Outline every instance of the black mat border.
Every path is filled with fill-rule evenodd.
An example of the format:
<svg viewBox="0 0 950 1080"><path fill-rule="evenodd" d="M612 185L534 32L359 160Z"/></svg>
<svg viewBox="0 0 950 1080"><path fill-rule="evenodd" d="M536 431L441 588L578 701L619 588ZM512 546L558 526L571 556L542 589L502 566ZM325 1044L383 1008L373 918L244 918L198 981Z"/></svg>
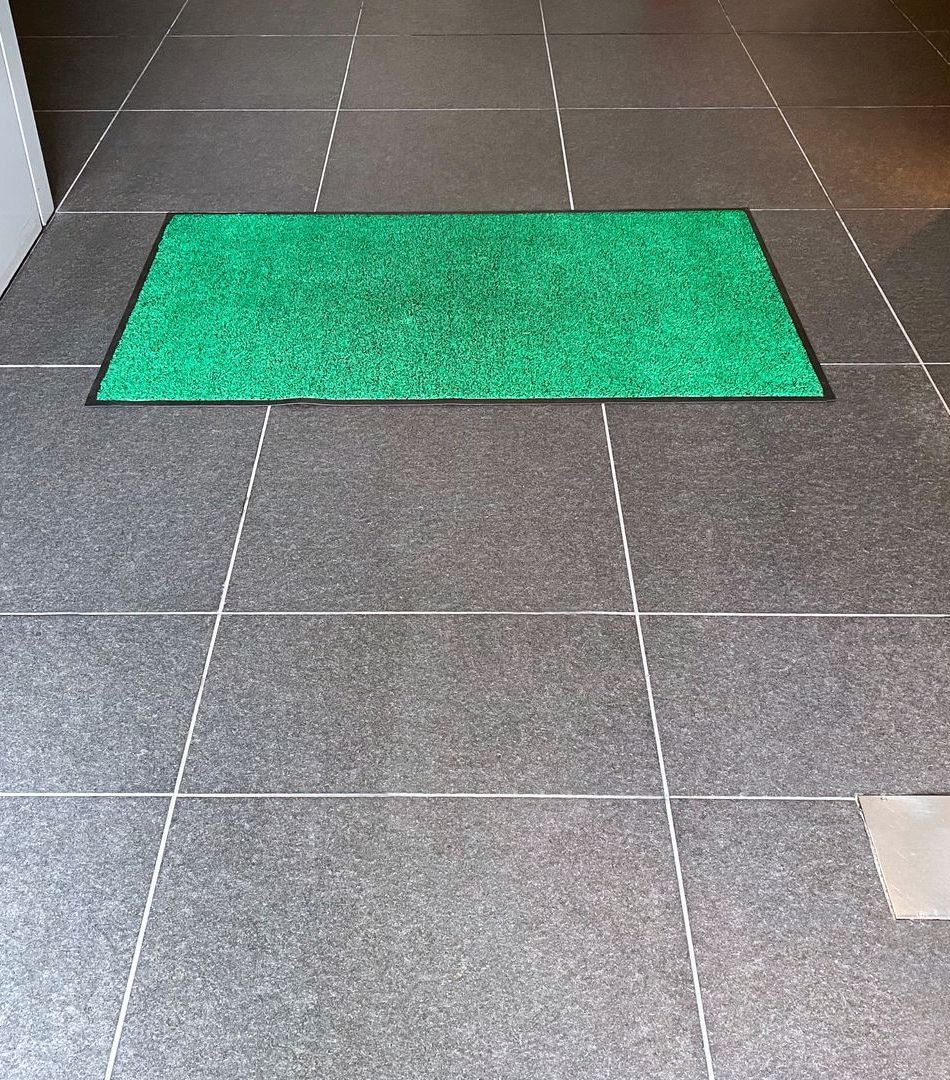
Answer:
<svg viewBox="0 0 950 1080"><path fill-rule="evenodd" d="M664 208L616 208L607 210L455 211L313 211L314 216L422 216L504 214L518 215L564 213L605 214L628 213L685 213L740 212L744 213L760 246L789 316L795 328L822 389L822 394L807 397L775 395L745 396L592 397L570 398L355 399L351 400L307 398L187 400L167 399L130 400L99 400L98 393L155 259L166 229L175 216L308 216L308 211L180 211L166 213L131 294L122 317L84 403L88 406L107 407L163 406L208 407L299 405L354 407L379 407L435 405L457 407L461 406L626 403L779 401L790 403L834 400L835 396L752 212L748 207L668 207Z"/></svg>

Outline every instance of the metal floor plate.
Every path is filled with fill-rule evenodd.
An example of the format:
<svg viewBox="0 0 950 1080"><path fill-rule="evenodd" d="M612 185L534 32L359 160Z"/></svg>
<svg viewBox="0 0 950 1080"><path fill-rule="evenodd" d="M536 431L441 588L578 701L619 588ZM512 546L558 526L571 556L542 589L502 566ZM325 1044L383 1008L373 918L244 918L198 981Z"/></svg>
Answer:
<svg viewBox="0 0 950 1080"><path fill-rule="evenodd" d="M862 796L859 801L879 873L895 919L950 919L950 796Z"/></svg>

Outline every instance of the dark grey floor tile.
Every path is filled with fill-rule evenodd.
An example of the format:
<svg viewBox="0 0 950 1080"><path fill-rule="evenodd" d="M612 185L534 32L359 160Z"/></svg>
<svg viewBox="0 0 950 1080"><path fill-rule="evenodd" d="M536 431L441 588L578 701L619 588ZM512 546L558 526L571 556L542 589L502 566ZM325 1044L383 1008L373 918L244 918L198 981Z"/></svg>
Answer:
<svg viewBox="0 0 950 1080"><path fill-rule="evenodd" d="M113 115L112 111L67 112L60 111L36 112L35 117L44 160L54 202L61 200L91 153Z"/></svg>
<svg viewBox="0 0 950 1080"><path fill-rule="evenodd" d="M891 919L857 807L850 803L732 803L675 804L688 898L716 1074L720 1080L825 1080L858 1080L888 1076L924 1080L950 1075L950 1046L945 1035L950 1008L950 922L896 922Z"/></svg>
<svg viewBox="0 0 950 1080"><path fill-rule="evenodd" d="M544 7L548 32L568 34L599 33L732 33L729 25L717 0L681 0L675 5L663 0L565 0L545 0Z"/></svg>
<svg viewBox="0 0 950 1080"><path fill-rule="evenodd" d="M927 32L927 38L946 60L950 61L950 29Z"/></svg>
<svg viewBox="0 0 950 1080"><path fill-rule="evenodd" d="M351 35L355 28L361 0L322 0L317 5L310 0L267 0L266 4L258 0L190 0L175 28L175 34L332 34Z"/></svg>
<svg viewBox="0 0 950 1080"><path fill-rule="evenodd" d="M68 210L233 211L311 211L334 113L326 112L158 112L154 113L123 113L116 121L65 204Z"/></svg>
<svg viewBox="0 0 950 1080"><path fill-rule="evenodd" d="M839 207L917 207L950 206L950 108L853 108L789 108L784 111L833 199Z"/></svg>
<svg viewBox="0 0 950 1080"><path fill-rule="evenodd" d="M950 692L950 623L944 620L801 618L675 618L646 616L645 634L658 720L671 789L679 794L836 795L879 792L902 793L948 790L945 747L950 743L950 720L943 705Z"/></svg>
<svg viewBox="0 0 950 1080"><path fill-rule="evenodd" d="M377 112L341 113L320 203L321 210L425 211L430 210L567 210L568 201L556 116L555 111L502 112Z"/></svg>
<svg viewBox="0 0 950 1080"><path fill-rule="evenodd" d="M19 42L33 107L37 109L117 109L144 67L157 43L151 37L61 37L57 38L24 38Z"/></svg>
<svg viewBox="0 0 950 1080"><path fill-rule="evenodd" d="M756 223L809 338L821 363L913 362L914 357L890 312L833 211L755 212Z"/></svg>
<svg viewBox="0 0 950 1080"><path fill-rule="evenodd" d="M469 0L365 0L359 34L538 34L543 30L538 0L481 0L476 5Z"/></svg>
<svg viewBox="0 0 950 1080"><path fill-rule="evenodd" d="M776 110L566 111L562 118L576 206L580 209L707 207L818 207L828 204Z"/></svg>
<svg viewBox="0 0 950 1080"><path fill-rule="evenodd" d="M53 218L0 302L0 364L97 364L102 361L162 222L160 215L109 215L59 215Z"/></svg>
<svg viewBox="0 0 950 1080"><path fill-rule="evenodd" d="M908 22L889 0L824 0L820 5L811 0L723 0L724 6L738 31L780 32L849 32L904 31L909 28Z"/></svg>
<svg viewBox="0 0 950 1080"><path fill-rule="evenodd" d="M0 618L0 711L4 718L4 753L0 761L0 791L169 791L173 787L210 636L211 617L78 617Z"/></svg>
<svg viewBox="0 0 950 1080"><path fill-rule="evenodd" d="M165 800L91 799L0 799L0 1016L0 1072L8 1080L101 1080L110 1048L166 808Z"/></svg>
<svg viewBox="0 0 950 1080"><path fill-rule="evenodd" d="M629 607L609 466L598 406L551 406L282 409L273 413L229 594L231 609L278 610L422 609L612 609Z"/></svg>
<svg viewBox="0 0 950 1080"><path fill-rule="evenodd" d="M824 402L658 403L649 409L625 405L608 406L639 601L643 610L707 611L950 612L950 541L944 524L950 499L946 463L950 454L950 424L920 368L875 367L831 369L837 400Z"/></svg>
<svg viewBox="0 0 950 1080"><path fill-rule="evenodd" d="M738 40L732 35L716 34L691 35L679 34L611 35L551 35L550 48L561 107L658 107L771 105L771 100Z"/></svg>
<svg viewBox="0 0 950 1080"><path fill-rule="evenodd" d="M0 609L8 611L65 610L207 610L217 607L261 425L260 409L84 408L91 371L0 371L0 410L4 435L2 477L0 484Z"/></svg>
<svg viewBox="0 0 950 1080"><path fill-rule="evenodd" d="M662 803L543 803L521 800L210 800L200 803L183 800L176 815L118 1060L117 1080L149 1080L184 1075L210 1080L257 1075L356 1080L409 1076L425 1080L503 1076L509 1080L649 1077L696 1080L705 1074Z"/></svg>
<svg viewBox="0 0 950 1080"><path fill-rule="evenodd" d="M218 639L195 740L190 751L186 787L193 791L399 791L660 794L660 786L650 716L641 675L635 625L630 618L577 616L243 617L227 617Z"/></svg>
<svg viewBox="0 0 950 1080"><path fill-rule="evenodd" d="M217 109L255 109L336 108L350 47L349 37L238 36L234 37L171 37L164 43L128 102L128 108Z"/></svg>
<svg viewBox="0 0 950 1080"><path fill-rule="evenodd" d="M928 370L944 400L950 405L950 365L945 366L931 366Z"/></svg>
<svg viewBox="0 0 950 1080"><path fill-rule="evenodd" d="M862 212L847 213L847 223L904 325L925 361L950 362L950 211Z"/></svg>
<svg viewBox="0 0 950 1080"><path fill-rule="evenodd" d="M742 38L780 105L820 106L915 105L940 105L950 103L950 67L921 36L909 28L906 34L835 33L831 34L747 34Z"/></svg>
<svg viewBox="0 0 950 1080"><path fill-rule="evenodd" d="M344 108L552 108L554 103L544 40L540 35L437 35L429 36L377 37L357 38L343 102Z"/></svg>
<svg viewBox="0 0 950 1080"><path fill-rule="evenodd" d="M898 0L898 6L921 30L929 30L950 29L950 7L945 0Z"/></svg>
<svg viewBox="0 0 950 1080"><path fill-rule="evenodd" d="M153 35L156 43L171 24L181 6L181 0L152 0L146 5L137 0L85 0L81 3L71 0L12 0L11 6L18 35Z"/></svg>

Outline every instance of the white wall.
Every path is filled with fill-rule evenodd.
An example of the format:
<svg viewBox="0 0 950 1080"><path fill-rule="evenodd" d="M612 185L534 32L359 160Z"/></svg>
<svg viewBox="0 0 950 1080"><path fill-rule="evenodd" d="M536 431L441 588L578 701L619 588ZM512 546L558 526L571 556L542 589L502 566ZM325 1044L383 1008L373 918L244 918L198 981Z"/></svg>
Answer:
<svg viewBox="0 0 950 1080"><path fill-rule="evenodd" d="M53 211L53 206L11 16L8 0L0 0L0 291L5 287Z"/></svg>

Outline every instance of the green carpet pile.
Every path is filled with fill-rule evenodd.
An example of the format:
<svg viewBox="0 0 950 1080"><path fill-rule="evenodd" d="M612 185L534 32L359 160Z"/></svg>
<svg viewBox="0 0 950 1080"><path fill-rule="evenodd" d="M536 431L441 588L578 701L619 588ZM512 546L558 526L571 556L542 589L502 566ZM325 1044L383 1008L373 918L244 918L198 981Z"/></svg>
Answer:
<svg viewBox="0 0 950 1080"><path fill-rule="evenodd" d="M169 218L138 296L91 400L103 402L316 400L345 401L592 399L679 397L825 397L821 381L786 306L747 213L737 210L542 213L416 214L178 214Z"/></svg>

